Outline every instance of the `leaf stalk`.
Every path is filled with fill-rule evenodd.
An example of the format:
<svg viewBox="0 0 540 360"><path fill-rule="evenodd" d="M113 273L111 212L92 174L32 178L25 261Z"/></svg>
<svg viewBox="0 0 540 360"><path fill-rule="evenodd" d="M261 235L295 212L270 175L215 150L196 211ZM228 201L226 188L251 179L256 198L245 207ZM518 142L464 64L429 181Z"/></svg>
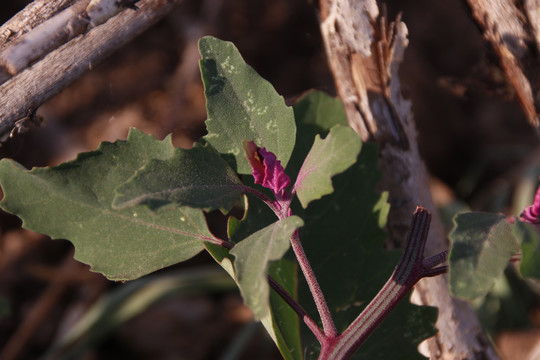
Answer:
<svg viewBox="0 0 540 360"><path fill-rule="evenodd" d="M442 266L432 269L432 267L438 265L446 260L447 252L443 252L427 259L422 259L431 219L431 215L425 208L417 207L412 219L411 227L408 234L405 249L396 268L387 282L376 296L346 330L336 339L323 343L319 357L320 360L342 360L349 359L391 312L421 278L438 275L446 271L446 267Z"/></svg>
<svg viewBox="0 0 540 360"><path fill-rule="evenodd" d="M325 341L325 336L314 320L310 317L300 304L294 299L291 296L275 279L268 275L268 279L269 283L272 288L297 314L304 322L307 326L312 332L321 344Z"/></svg>

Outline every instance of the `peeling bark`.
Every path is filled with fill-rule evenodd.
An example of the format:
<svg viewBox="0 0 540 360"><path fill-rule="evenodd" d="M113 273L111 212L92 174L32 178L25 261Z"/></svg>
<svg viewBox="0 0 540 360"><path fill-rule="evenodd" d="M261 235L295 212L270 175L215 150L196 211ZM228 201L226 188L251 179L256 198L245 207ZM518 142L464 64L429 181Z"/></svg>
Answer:
<svg viewBox="0 0 540 360"><path fill-rule="evenodd" d="M380 148L379 163L383 176L380 186L382 190L388 190L391 207L388 228L391 242L397 246L405 239L410 217L418 204L433 211L432 225L425 252L426 258L448 248L448 241L429 191L427 170L419 154L411 104L401 96L398 69L408 42L406 25L398 19L389 25L384 14L380 16L375 0L354 1L350 0L320 0L321 30L330 67L334 75L337 90L344 103L350 125L358 132L364 141L375 141ZM446 277L441 276L422 280L416 287L414 299L421 304L439 307L438 335L427 341L427 351L432 359L498 359L497 355L485 336L473 310L467 303L450 298ZM352 38L347 34L364 28L364 36ZM365 43L351 45L351 41L360 41Z"/></svg>
<svg viewBox="0 0 540 360"><path fill-rule="evenodd" d="M0 26L0 50L4 48L9 43L15 40L37 26L72 4L75 0L36 0L28 5L5 23Z"/></svg>

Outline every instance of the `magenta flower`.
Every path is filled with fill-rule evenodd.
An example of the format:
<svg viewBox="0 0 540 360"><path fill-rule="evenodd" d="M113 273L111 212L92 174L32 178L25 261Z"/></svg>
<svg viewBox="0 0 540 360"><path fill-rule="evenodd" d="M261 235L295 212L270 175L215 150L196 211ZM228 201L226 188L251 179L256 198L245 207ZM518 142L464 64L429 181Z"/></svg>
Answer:
<svg viewBox="0 0 540 360"><path fill-rule="evenodd" d="M533 203L533 204L525 208L523 212L521 213L520 218L519 220L525 222L533 224L540 224L540 186L537 190Z"/></svg>
<svg viewBox="0 0 540 360"><path fill-rule="evenodd" d="M264 148L260 148L252 141L248 141L244 140L244 148L245 154L252 168L255 181L255 183L263 186L272 190L272 191L277 198L283 198L285 189L290 185L290 179L284 170L280 162L273 153L268 151Z"/></svg>

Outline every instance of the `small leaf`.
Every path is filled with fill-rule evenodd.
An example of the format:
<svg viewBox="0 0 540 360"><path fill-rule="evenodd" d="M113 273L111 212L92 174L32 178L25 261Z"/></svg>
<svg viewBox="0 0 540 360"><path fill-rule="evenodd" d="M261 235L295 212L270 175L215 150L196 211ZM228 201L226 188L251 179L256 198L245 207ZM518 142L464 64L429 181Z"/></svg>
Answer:
<svg viewBox="0 0 540 360"><path fill-rule="evenodd" d="M361 141L357 134L351 128L339 125L332 128L326 138L322 140L319 136L316 137L312 147L306 158L298 175L294 188L301 203L305 209L310 202L333 192L331 177L345 170L355 163L361 148Z"/></svg>
<svg viewBox="0 0 540 360"><path fill-rule="evenodd" d="M199 42L199 47L202 58L200 65L207 103L208 118L206 122L208 134L204 137L216 149L221 153L228 155L236 171L241 174L251 174L251 168L243 153L242 148L243 139L251 140L275 154L285 168L293 149L296 130L292 108L286 106L283 98L275 90L271 84L262 78L249 66L245 63L238 51L232 43L223 41L213 37L204 37Z"/></svg>
<svg viewBox="0 0 540 360"><path fill-rule="evenodd" d="M303 225L303 221L299 217L293 216L274 223L260 230L238 243L229 253L235 257L234 266L240 290L245 302L253 311L258 320L268 315L269 287L266 277L268 271L268 267L272 261L280 260L289 248L289 241L294 231Z"/></svg>
<svg viewBox="0 0 540 360"><path fill-rule="evenodd" d="M0 182L5 195L0 205L3 209L22 218L25 228L57 238L70 240L76 246L75 258L91 266L93 271L105 274L108 278L118 280L131 280L170 265L189 259L204 249L204 241L215 239L207 227L205 217L201 210L184 207L176 208L167 207L156 213L143 206L120 210L112 209L115 188L124 183L143 165L151 159L168 159L175 152L168 136L163 142L135 130L131 130L127 140L101 144L97 151L80 154L76 160L52 168L36 168L30 171L11 160L3 159L0 163Z"/></svg>
<svg viewBox="0 0 540 360"><path fill-rule="evenodd" d="M342 125L347 126L348 124L345 110L341 101L339 98L331 96L321 91L309 91L297 101L293 108L296 119L301 119L303 130L307 127L314 127L317 129L317 133L328 131L335 125Z"/></svg>
<svg viewBox="0 0 540 360"><path fill-rule="evenodd" d="M302 360L302 348L300 344L299 327L299 319L295 311L274 291L270 291L269 314L260 320L278 347L284 359L291 360ZM228 232L234 243L238 243L245 238L267 226L273 224L276 220L276 215L259 199L247 194L245 205L245 215L241 220L231 217L228 224ZM271 262L268 272L293 298L297 300L297 288L298 284L297 265L295 259L281 258L283 259ZM215 245L207 244L207 248L212 248L214 251L209 251L215 259L220 259L220 264L225 267L232 267L232 261L216 254ZM233 269L233 279L236 276ZM247 179L248 183L253 179Z"/></svg>
<svg viewBox="0 0 540 360"><path fill-rule="evenodd" d="M175 149L173 156L166 160L156 159L152 160L143 167L131 178L127 182L116 189L116 196L113 202L113 208L122 209L131 206L145 204L154 209L169 203L174 203L181 206L188 206L207 210L220 209L227 211L232 207L242 193L242 184L234 172L220 156L209 144L205 145L196 144L192 149Z"/></svg>
<svg viewBox="0 0 540 360"><path fill-rule="evenodd" d="M297 175L311 148L316 135L326 137L331 128L336 125L340 125L347 126L347 119L343 105L338 98L332 97L323 92L317 91L310 91L303 96L293 107L297 128L298 128L294 151L286 168L286 172L290 177Z"/></svg>
<svg viewBox="0 0 540 360"><path fill-rule="evenodd" d="M449 284L451 294L462 298L473 299L485 295L493 286L496 280L500 277L513 254L519 252L519 245L513 233L513 227L503 215L484 213L472 212L459 214L454 218L455 226L450 235L451 247L449 258Z"/></svg>
<svg viewBox="0 0 540 360"><path fill-rule="evenodd" d="M523 277L532 277L536 279L540 279L540 237L535 225L517 221L514 227L514 233L518 241L521 245L522 257L519 270Z"/></svg>

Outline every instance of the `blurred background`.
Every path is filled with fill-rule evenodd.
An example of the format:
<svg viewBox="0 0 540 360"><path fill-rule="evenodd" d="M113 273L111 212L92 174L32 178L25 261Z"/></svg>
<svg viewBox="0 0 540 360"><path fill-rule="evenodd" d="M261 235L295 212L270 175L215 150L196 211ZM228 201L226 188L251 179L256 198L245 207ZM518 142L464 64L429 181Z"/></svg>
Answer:
<svg viewBox="0 0 540 360"><path fill-rule="evenodd" d="M45 125L10 139L0 149L0 156L12 158L27 167L57 165L75 157L78 152L93 150L103 141L125 139L129 127L136 127L161 139L171 132L175 146L188 147L205 132L205 101L198 68L197 39L208 34L234 42L247 62L275 86L291 105L303 92L314 88L335 95L334 83L326 62L318 24L316 0L185 0L169 15L38 109ZM242 305L240 296L206 254L129 284L113 283L72 259L73 249L69 241L50 239L20 228L20 219L0 212L0 298L6 298L11 311L0 315L0 360L40 358L46 354L55 359L71 341L79 341L70 356L77 359L280 359L279 354L261 327L253 324L250 311ZM400 11L408 28L410 44L401 70L402 93L412 101L421 152L432 176L433 194L447 220L458 208L517 214L532 198L540 172L540 143L538 135L528 124L490 48L484 42L464 2L395 0L386 2L391 20ZM505 359L525 359L519 351L531 351L540 338L540 301L534 284L525 282L509 270L489 296L475 304L485 325ZM6 21L29 2L13 0L0 3L0 23ZM121 317L117 309L127 309Z"/></svg>

